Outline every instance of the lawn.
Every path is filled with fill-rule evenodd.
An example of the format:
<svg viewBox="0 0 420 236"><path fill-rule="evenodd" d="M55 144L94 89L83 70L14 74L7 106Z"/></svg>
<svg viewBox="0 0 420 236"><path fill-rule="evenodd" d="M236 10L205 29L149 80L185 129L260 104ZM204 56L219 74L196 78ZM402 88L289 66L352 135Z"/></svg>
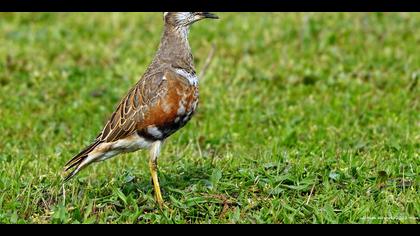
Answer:
<svg viewBox="0 0 420 236"><path fill-rule="evenodd" d="M150 62L158 45L163 25L161 13L0 13L0 164L0 223L420 223L420 217L420 84L420 13L217 13L221 20L199 22L191 28L190 41L199 73L214 43L216 47L213 59L200 83L200 103L198 111L189 124L167 140L159 158L159 176L167 208L161 210L155 205L148 166L148 152L144 151L119 156L105 162L91 165L70 182L63 184L63 165L96 137L121 98L140 77Z"/></svg>

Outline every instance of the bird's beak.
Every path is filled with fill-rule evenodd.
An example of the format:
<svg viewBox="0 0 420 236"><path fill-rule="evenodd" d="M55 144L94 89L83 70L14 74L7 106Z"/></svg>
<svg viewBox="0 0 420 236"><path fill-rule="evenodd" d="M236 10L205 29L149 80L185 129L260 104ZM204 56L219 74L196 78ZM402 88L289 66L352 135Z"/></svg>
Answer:
<svg viewBox="0 0 420 236"><path fill-rule="evenodd" d="M220 18L216 15L212 13L208 12L202 12L201 15L202 18L214 19L218 19Z"/></svg>

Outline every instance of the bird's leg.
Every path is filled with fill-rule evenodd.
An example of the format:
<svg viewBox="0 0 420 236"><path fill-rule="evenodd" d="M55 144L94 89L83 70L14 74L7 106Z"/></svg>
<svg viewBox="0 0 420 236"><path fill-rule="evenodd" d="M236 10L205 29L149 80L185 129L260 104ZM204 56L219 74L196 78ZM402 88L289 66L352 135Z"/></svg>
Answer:
<svg viewBox="0 0 420 236"><path fill-rule="evenodd" d="M160 207L162 207L164 202L163 201L159 184L157 172L158 172L157 165L157 160L160 150L162 142L161 141L157 141L152 144L150 151L149 167L154 187L155 197Z"/></svg>

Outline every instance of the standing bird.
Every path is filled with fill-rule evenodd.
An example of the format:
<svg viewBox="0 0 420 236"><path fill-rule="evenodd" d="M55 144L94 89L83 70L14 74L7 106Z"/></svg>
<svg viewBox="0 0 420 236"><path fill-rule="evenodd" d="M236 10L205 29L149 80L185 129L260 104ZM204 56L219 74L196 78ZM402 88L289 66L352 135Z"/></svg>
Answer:
<svg viewBox="0 0 420 236"><path fill-rule="evenodd" d="M65 171L73 169L66 177L65 181L69 180L85 167L94 162L100 162L122 153L134 152L140 149L150 149L149 166L153 183L156 200L161 207L163 203L157 173L157 160L163 141L181 128L190 120L198 105L198 78L195 71L191 50L188 40L189 29L192 24L200 20L208 18L213 19L218 19L217 15L207 12L164 12L164 32L157 52L153 60L142 77L121 101L102 131L97 137L94 142L70 160L65 166Z"/></svg>

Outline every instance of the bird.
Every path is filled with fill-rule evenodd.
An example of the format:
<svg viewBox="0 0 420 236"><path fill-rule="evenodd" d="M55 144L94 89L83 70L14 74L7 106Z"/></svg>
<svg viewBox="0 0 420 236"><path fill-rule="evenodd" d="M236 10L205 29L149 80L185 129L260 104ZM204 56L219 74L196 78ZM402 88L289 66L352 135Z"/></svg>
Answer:
<svg viewBox="0 0 420 236"><path fill-rule="evenodd" d="M203 19L220 19L215 13L205 12L163 12L164 27L159 46L153 59L144 73L136 83L121 100L100 133L93 142L67 162L64 167L64 172L71 171L64 178L64 182L68 181L83 169L93 163L103 161L120 154L133 152L143 149L149 150L149 159L148 163L154 190L155 199L159 206L164 205L158 178L158 166L157 161L163 144L165 140L188 123L197 109L199 98L199 81L194 64L194 60L188 38L191 25Z"/></svg>

